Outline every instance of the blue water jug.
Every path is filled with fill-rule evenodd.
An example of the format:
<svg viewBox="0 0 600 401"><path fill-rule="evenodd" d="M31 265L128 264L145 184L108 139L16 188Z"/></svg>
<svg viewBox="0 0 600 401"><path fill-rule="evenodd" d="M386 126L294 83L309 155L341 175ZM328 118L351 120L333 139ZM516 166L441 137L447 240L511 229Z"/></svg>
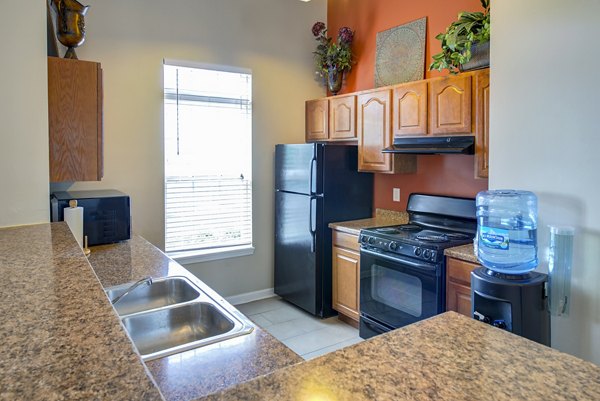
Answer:
<svg viewBox="0 0 600 401"><path fill-rule="evenodd" d="M484 266L496 272L508 274L523 274L534 270L538 264L537 253L537 197L533 192L517 190L491 190L478 193L476 199L478 228L477 232L478 250L478 260Z"/></svg>

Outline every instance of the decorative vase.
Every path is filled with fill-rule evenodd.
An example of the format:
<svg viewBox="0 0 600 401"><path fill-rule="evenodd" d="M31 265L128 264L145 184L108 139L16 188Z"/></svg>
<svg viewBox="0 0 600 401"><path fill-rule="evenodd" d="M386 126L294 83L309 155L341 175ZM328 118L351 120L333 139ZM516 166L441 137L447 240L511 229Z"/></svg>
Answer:
<svg viewBox="0 0 600 401"><path fill-rule="evenodd" d="M481 69L489 67L490 63L490 41L480 43L473 43L471 46L471 59L466 63L461 65L459 68L461 72L474 70Z"/></svg>
<svg viewBox="0 0 600 401"><path fill-rule="evenodd" d="M62 44L68 48L64 58L77 59L74 49L84 43L85 39L85 25L84 18L90 6L84 6L76 0L52 0L52 6L57 15L57 37Z"/></svg>
<svg viewBox="0 0 600 401"><path fill-rule="evenodd" d="M343 71L339 71L335 68L328 69L327 78L328 88L331 93L335 95L341 90L343 74Z"/></svg>

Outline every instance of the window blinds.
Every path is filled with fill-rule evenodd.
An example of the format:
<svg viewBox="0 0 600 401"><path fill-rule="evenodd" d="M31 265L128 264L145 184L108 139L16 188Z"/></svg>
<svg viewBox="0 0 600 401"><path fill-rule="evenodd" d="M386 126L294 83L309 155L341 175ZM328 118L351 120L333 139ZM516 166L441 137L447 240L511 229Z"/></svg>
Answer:
<svg viewBox="0 0 600 401"><path fill-rule="evenodd" d="M252 121L251 76L249 72L227 71L216 68L195 68L188 65L164 65L164 130L165 152L165 248L167 252L202 251L247 245L252 244L252 190L251 157Z"/></svg>

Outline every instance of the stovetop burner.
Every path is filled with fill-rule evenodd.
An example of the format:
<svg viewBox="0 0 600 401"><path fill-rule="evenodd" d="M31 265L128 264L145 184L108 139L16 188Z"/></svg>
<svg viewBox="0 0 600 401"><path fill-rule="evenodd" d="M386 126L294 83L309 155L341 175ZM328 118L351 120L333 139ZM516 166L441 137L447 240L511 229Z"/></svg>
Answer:
<svg viewBox="0 0 600 401"><path fill-rule="evenodd" d="M423 241L431 243L440 243L447 242L449 241L448 237L444 234L418 234L416 237L417 240Z"/></svg>
<svg viewBox="0 0 600 401"><path fill-rule="evenodd" d="M376 228L375 231L386 234L397 234L399 231L400 230L396 227L384 227L380 228Z"/></svg>
<svg viewBox="0 0 600 401"><path fill-rule="evenodd" d="M396 228L400 231L416 231L421 230L421 227L417 225L411 224L404 224L406 225L401 225Z"/></svg>

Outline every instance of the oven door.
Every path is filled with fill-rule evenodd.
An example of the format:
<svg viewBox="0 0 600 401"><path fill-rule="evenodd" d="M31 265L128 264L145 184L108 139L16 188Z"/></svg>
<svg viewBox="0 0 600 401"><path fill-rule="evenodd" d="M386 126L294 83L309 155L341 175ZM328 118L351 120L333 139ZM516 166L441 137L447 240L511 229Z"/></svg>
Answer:
<svg viewBox="0 0 600 401"><path fill-rule="evenodd" d="M392 329L404 326L435 315L443 311L443 263L434 264L398 255L383 254L363 247L360 252L360 305L361 315Z"/></svg>

